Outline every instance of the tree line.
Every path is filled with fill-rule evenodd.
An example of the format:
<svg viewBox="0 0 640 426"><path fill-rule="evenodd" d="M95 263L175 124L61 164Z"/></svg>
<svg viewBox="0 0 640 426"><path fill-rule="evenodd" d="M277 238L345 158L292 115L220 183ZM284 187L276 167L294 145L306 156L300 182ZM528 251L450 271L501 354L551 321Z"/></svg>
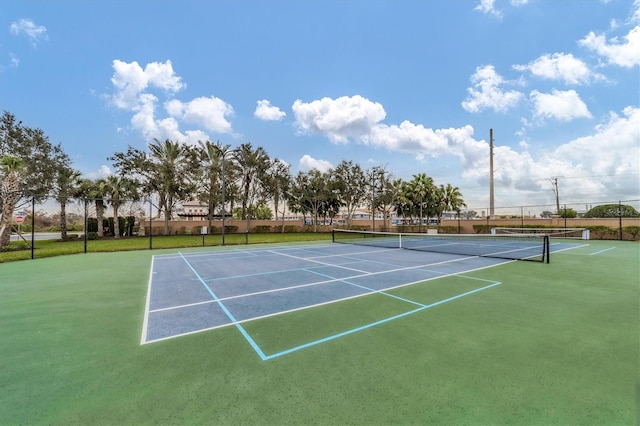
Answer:
<svg viewBox="0 0 640 426"><path fill-rule="evenodd" d="M124 200L150 200L164 217L164 234L169 233L169 220L185 201L198 201L206 205L208 220L227 216L236 210L241 219L249 221L268 215L272 205L275 219L284 221L286 211L300 214L315 225L332 221L342 211L346 211L346 226L350 227L355 209L364 208L388 218L393 214L421 225L426 218L441 218L444 211L457 211L466 206L458 188L450 184L438 185L425 173L415 174L409 182L395 177L382 166L365 169L351 161L343 161L334 168L325 172L314 169L293 175L289 164L277 158L271 158L263 148L245 142L235 148L216 142L205 141L193 146L170 140L154 141L144 150L129 146L126 151L116 152L109 158L116 173L101 179L85 179L72 165L71 159L62 149L61 145L52 145L43 131L25 126L7 111L0 118L0 212L0 250L9 244L13 212L20 201L32 197L39 202L53 196L60 206L60 226L62 237L66 237L66 206L71 198L84 198L94 204L98 223L102 223L105 211L110 205L116 218ZM115 228L115 237L121 234Z"/></svg>

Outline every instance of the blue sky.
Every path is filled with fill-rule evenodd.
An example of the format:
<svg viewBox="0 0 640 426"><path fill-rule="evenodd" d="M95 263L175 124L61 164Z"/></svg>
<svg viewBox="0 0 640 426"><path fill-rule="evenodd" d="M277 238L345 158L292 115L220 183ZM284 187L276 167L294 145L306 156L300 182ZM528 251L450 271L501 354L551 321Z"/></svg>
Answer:
<svg viewBox="0 0 640 426"><path fill-rule="evenodd" d="M396 177L407 179L424 172L438 183L458 185L470 208L489 205L489 129L494 128L495 197L497 207L556 203L551 180L558 176L561 203L640 199L640 0L598 0L316 1L56 1L4 0L0 1L0 109L16 114L27 126L42 128L54 143L60 143L83 175L94 178L114 171L107 157L132 145L140 149L155 138L178 140L191 145L205 139L235 146L248 141L290 164L294 173L314 167L324 170L350 159L364 167L383 166Z"/></svg>

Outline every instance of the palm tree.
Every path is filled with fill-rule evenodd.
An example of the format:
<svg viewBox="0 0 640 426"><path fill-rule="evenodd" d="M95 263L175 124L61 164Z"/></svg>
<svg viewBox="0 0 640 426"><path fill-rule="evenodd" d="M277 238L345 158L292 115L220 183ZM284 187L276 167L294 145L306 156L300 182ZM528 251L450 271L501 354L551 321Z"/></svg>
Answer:
<svg viewBox="0 0 640 426"><path fill-rule="evenodd" d="M241 145L235 152L235 161L239 172L240 186L242 193L242 219L247 219L247 227L249 230L250 216L249 210L255 197L261 189L261 185L264 178L265 173L269 166L269 156L263 148L259 147L254 150L250 142Z"/></svg>
<svg viewBox="0 0 640 426"><path fill-rule="evenodd" d="M61 165L57 171L56 179L55 180L53 190L56 200L60 205L60 223L61 239L66 240L67 238L67 223L66 208L69 198L76 196L79 189L81 181L80 180L81 173L65 165Z"/></svg>
<svg viewBox="0 0 640 426"><path fill-rule="evenodd" d="M105 208L106 208L104 199L105 187L105 180L101 178L94 181L90 179L84 179L81 183L79 191L80 195L85 198L85 202L94 202L95 206L97 222L97 230L96 232L98 237L103 237L103 220Z"/></svg>
<svg viewBox="0 0 640 426"><path fill-rule="evenodd" d="M458 187L455 187L450 184L445 185L447 186L441 185L440 187L440 191L443 211L455 211L459 215L461 207L467 207L462 198L462 195ZM442 211L438 217L440 218Z"/></svg>
<svg viewBox="0 0 640 426"><path fill-rule="evenodd" d="M4 173L4 177L1 183L0 190L0 198L2 201L2 213L0 219L0 251L10 244L11 222L15 207L21 197L20 186L20 178L24 169L24 163L20 158L13 156L3 156L0 160L0 168Z"/></svg>
<svg viewBox="0 0 640 426"><path fill-rule="evenodd" d="M113 208L114 228L114 238L120 238L120 232L118 216L118 210L125 198L126 199L136 199L138 196L135 184L133 180L120 176L112 175L107 177L104 187L105 194L110 197L109 201Z"/></svg>
<svg viewBox="0 0 640 426"><path fill-rule="evenodd" d="M291 176L290 165L276 158L271 163L264 183L266 193L273 199L275 214L275 220L278 221L278 217L280 202L283 206L281 220L281 229L284 233L284 222L286 207L286 198L291 186L292 177Z"/></svg>
<svg viewBox="0 0 640 426"><path fill-rule="evenodd" d="M407 189L408 193L406 195L413 203L413 208L419 211L419 230L421 230L425 209L429 210L429 203L434 199L435 186L432 178L423 173L419 174L413 175L413 179L408 184Z"/></svg>
<svg viewBox="0 0 640 426"><path fill-rule="evenodd" d="M169 221L172 216L172 212L177 202L189 196L194 188L191 182L189 170L196 167L195 162L195 157L189 147L176 141L166 140L163 142L156 140L155 143L149 144L150 154L151 170L152 183L159 196L159 204L163 211L164 215L164 233L166 236L169 232Z"/></svg>

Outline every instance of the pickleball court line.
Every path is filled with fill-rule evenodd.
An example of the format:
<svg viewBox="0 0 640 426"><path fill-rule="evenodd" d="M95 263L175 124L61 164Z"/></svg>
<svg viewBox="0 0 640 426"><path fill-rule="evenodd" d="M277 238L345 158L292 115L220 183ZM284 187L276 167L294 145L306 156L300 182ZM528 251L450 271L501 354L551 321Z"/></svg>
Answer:
<svg viewBox="0 0 640 426"><path fill-rule="evenodd" d="M152 340L143 340L146 336L146 328L143 332L143 339L141 344L157 342L174 338L198 333L224 327L231 325L235 325L241 332L261 359L265 361L298 350L321 343L321 341L309 342L301 347L291 348L285 351L270 355L266 355L244 328L239 325L242 323L253 321L302 310L317 307L368 295L372 293L366 293L328 301L316 304L296 308L242 320L236 320L233 315L227 317L231 319L230 323L222 324L197 330L187 332ZM434 280L450 276L454 276L492 283L492 285L488 286L455 296L451 298L440 301L424 307L420 306L417 311L422 310L492 287L501 283L463 275L460 273L468 273L493 267L499 264L487 265L462 272L443 274L438 271L433 271L443 275L401 284L381 290L382 291L387 291L398 288ZM354 333L354 332L406 316L416 312L411 311L397 316L388 318L380 321L332 336L322 339L324 341L332 340L341 336ZM210 294L215 294L189 262L185 262L195 274L198 279L205 287ZM212 301L202 302L182 306L188 306L206 303L218 303L223 308L227 308L221 302L223 299L216 298L217 294ZM149 311L149 304L151 289L151 273L150 275L145 320L147 320ZM455 260L438 262L428 265L419 265L422 267L439 264L444 264L459 260ZM413 267L408 268L401 268L396 270L409 269L416 269ZM383 273L387 271L368 274L371 275ZM499 263L512 263L508 261ZM166 308L162 310L171 309L172 308Z"/></svg>
<svg viewBox="0 0 640 426"><path fill-rule="evenodd" d="M237 321L233 315L224 304L218 298L215 293L206 283L199 274L193 267L185 257L180 254L184 261L191 270L196 276L205 288L209 293L217 302L220 307L231 321L234 322L236 327L251 346L261 358L261 359L265 360L265 354L241 324L237 322Z"/></svg>
<svg viewBox="0 0 640 426"><path fill-rule="evenodd" d="M324 338L313 341L266 356L262 359L265 361L280 357L294 352L333 340L361 331L398 319L438 306L448 302L453 301L472 294L492 288L503 283L500 282L493 282L492 284L457 295L451 297L428 305L423 305L416 309L377 321L332 335Z"/></svg>

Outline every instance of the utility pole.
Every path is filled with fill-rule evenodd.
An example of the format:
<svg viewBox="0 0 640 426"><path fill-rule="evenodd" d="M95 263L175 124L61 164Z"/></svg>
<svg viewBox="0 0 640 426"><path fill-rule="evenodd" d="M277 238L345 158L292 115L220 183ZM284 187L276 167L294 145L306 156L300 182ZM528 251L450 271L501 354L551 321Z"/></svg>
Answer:
<svg viewBox="0 0 640 426"><path fill-rule="evenodd" d="M553 191L554 191L556 198L556 209L557 207L556 214L560 215L559 214L560 210L559 203L559 198L558 181L558 177L553 177L555 178L552 178Z"/></svg>
<svg viewBox="0 0 640 426"><path fill-rule="evenodd" d="M494 178L493 147L493 129L490 129L490 187L490 206L489 217L492 218L494 217Z"/></svg>

